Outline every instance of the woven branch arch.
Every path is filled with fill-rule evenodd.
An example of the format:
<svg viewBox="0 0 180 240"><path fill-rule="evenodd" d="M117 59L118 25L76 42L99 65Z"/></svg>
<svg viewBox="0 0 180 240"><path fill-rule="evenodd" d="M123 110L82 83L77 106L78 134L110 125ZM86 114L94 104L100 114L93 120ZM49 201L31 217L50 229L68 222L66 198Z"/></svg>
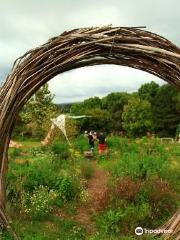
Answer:
<svg viewBox="0 0 180 240"><path fill-rule="evenodd" d="M104 64L112 64L131 67L145 71L155 75L174 86L180 90L180 49L170 41L160 36L144 30L140 27L118 27L104 26L106 27L87 28L77 29L63 33L59 36L53 38L43 45L27 52L15 61L14 65L4 84L0 89L0 180L0 211L1 221L5 227L8 227L16 240L18 238L10 227L6 215L5 207L6 203L6 177L8 160L7 153L11 135L15 121L19 113L23 106L40 87L58 74L74 69L82 67ZM175 216L168 222L164 225L167 229L171 228L173 223L174 230L173 235L180 236L180 212L177 212Z"/></svg>

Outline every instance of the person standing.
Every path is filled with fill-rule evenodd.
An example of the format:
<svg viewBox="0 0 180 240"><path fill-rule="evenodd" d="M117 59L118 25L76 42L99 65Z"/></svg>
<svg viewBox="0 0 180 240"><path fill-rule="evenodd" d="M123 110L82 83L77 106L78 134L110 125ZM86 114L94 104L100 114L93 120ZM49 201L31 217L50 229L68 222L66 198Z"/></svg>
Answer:
<svg viewBox="0 0 180 240"><path fill-rule="evenodd" d="M99 140L98 147L98 151L100 155L102 152L107 153L106 140L107 140L105 135L104 135L103 131L100 131L99 135L97 137L98 142Z"/></svg>
<svg viewBox="0 0 180 240"><path fill-rule="evenodd" d="M95 138L94 131L90 131L88 135L90 148L91 152L95 151L94 150L94 144Z"/></svg>

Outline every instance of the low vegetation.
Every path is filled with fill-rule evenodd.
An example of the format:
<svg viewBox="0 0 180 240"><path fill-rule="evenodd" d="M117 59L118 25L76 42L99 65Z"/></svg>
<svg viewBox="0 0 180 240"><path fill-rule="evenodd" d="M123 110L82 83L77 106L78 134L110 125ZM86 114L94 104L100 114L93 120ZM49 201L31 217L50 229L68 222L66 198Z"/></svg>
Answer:
<svg viewBox="0 0 180 240"><path fill-rule="evenodd" d="M134 230L138 225L145 228L153 229L161 225L177 210L180 203L180 190L179 179L180 163L179 159L180 151L180 147L178 143L166 145L161 143L158 138L149 138L145 137L138 139L132 140L125 137L114 136L109 138L107 143L109 151L108 155L98 155L96 149L93 159L86 159L83 154L84 151L89 149L88 143L84 136L80 136L72 141L72 146L70 149L66 142L55 142L49 147L42 147L39 142L34 141L33 147L29 141L21 141L23 147L9 149L9 166L7 187L8 213L11 220L11 224L21 240L46 240L50 239L73 240L104 240L108 239L115 240L119 239L128 240L137 239ZM93 184L98 184L92 180L96 177L97 169L101 169L104 173L105 183L106 187L99 197L90 195L90 189ZM2 233L2 240L12 239L5 229ZM142 239L152 239L152 237L147 235L142 235ZM82 212L87 216L83 218ZM101 188L96 192L101 192Z"/></svg>

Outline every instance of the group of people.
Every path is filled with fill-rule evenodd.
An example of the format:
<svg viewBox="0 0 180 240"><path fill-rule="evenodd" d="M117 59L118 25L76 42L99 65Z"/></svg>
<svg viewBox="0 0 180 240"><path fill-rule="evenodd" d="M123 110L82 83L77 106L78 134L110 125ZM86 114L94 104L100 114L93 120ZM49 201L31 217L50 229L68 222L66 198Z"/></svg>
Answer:
<svg viewBox="0 0 180 240"><path fill-rule="evenodd" d="M104 153L102 152L107 153L106 140L107 140L105 135L104 135L103 131L100 131L98 136L95 131L89 131L91 132L85 131L85 135L89 140L89 144L91 152L95 151L94 150L95 145L95 141L99 142L98 143L98 150L99 154Z"/></svg>

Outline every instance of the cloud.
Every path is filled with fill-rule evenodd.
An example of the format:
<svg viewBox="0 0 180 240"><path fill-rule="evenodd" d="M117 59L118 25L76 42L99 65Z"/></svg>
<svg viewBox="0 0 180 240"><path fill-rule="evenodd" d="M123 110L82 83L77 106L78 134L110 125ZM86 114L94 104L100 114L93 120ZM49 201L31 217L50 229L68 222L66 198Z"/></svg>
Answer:
<svg viewBox="0 0 180 240"><path fill-rule="evenodd" d="M88 97L97 96L101 97L111 92L119 92L117 91L124 92L122 91L132 92L136 91L140 86L146 82L155 81L159 84L163 84L165 82L154 76L145 72L130 68L126 67L122 67L113 65L112 66L108 65L99 66L87 67L70 71L70 72L62 74L56 77L49 82L49 88L56 96L54 100L56 103L61 102L72 102L76 101L81 100L81 101Z"/></svg>
<svg viewBox="0 0 180 240"><path fill-rule="evenodd" d="M167 38L180 47L180 30L179 26L180 16L180 7L179 0L175 0L171 1L167 0L140 0L136 1L132 0L67 0L19 0L13 1L9 0L1 1L0 16L0 51L1 55L0 62L0 82L5 81L7 75L12 67L14 60L30 49L38 46L44 43L50 38L58 35L65 31L71 30L76 28L96 26L103 26L109 24L113 24L113 26L146 26L148 31L151 31ZM51 90L57 95L54 101L66 101L68 102L96 95L101 96L112 91L136 91L141 84L151 80L160 81L156 77L138 70L114 66L99 66L95 67L80 69L68 72L56 77L50 84Z"/></svg>

